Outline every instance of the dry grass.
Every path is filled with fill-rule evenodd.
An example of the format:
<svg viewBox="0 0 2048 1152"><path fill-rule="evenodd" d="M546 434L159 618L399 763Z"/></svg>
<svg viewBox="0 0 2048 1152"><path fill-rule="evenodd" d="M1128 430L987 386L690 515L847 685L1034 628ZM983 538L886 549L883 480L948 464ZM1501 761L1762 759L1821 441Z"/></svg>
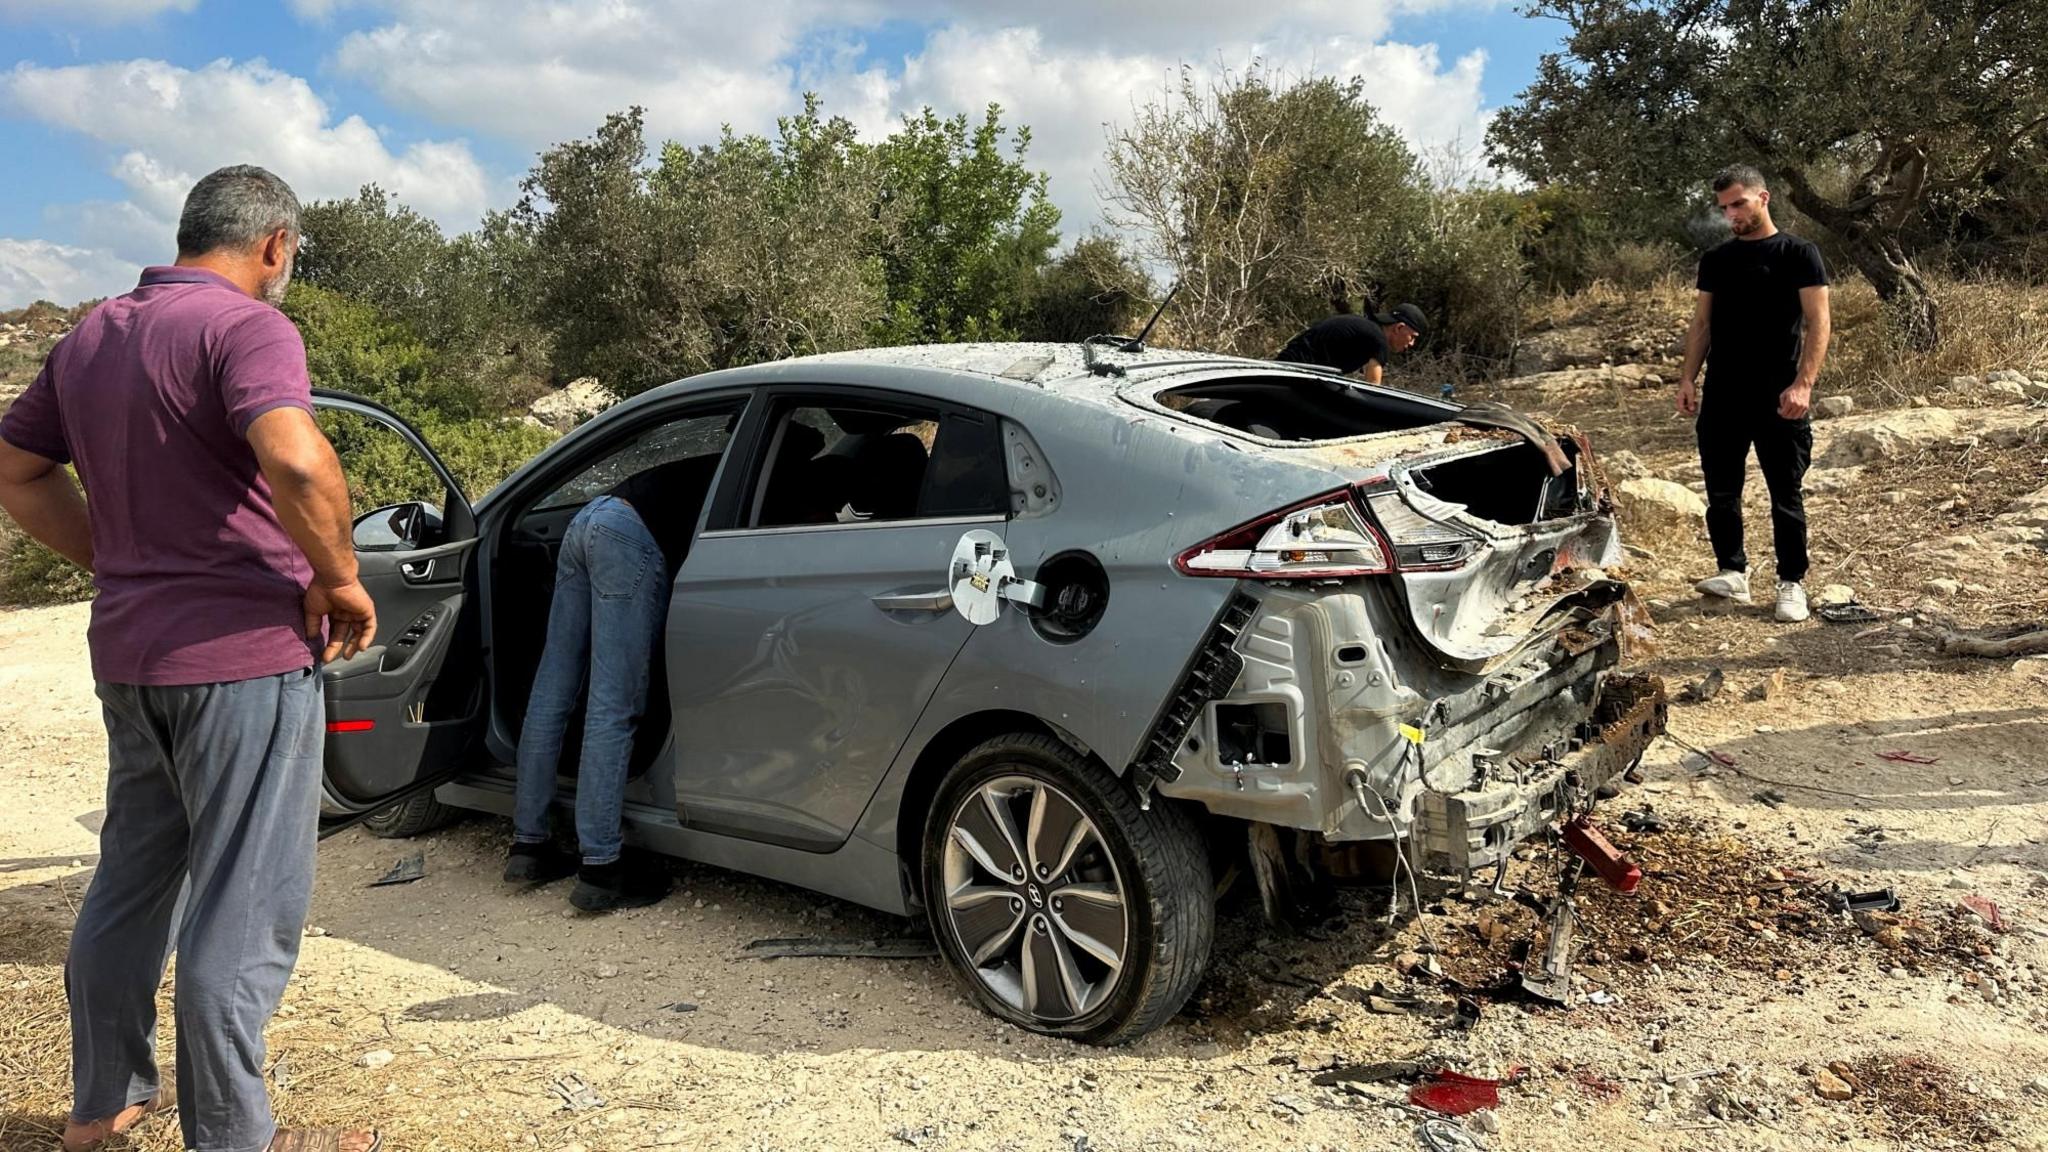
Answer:
<svg viewBox="0 0 2048 1152"><path fill-rule="evenodd" d="M1646 286L1623 285L1609 280L1599 280L1577 293L1535 298L1525 314L1525 332L1585 325L1616 327L1627 325L1657 325L1676 329L1680 334L1691 314L1695 293L1691 274L1674 272L1650 281Z"/></svg>
<svg viewBox="0 0 2048 1152"><path fill-rule="evenodd" d="M2048 288L1998 280L1929 278L1940 311L1941 345L1930 353L1914 353L1904 348L1886 326L1883 306L1872 289L1861 278L1843 280L1832 292L1835 337L1821 385L1823 391L1856 396L1860 402L1884 407L1906 403L1915 395L1925 395L1954 375L1978 375L1997 369L2015 369L2032 374L2048 370Z"/></svg>

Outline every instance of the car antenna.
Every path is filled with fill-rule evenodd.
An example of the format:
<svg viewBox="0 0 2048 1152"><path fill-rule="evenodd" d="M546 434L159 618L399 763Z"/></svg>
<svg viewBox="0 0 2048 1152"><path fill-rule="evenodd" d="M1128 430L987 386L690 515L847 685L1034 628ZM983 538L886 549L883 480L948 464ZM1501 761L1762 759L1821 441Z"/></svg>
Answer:
<svg viewBox="0 0 2048 1152"><path fill-rule="evenodd" d="M1178 279L1170 288L1163 300L1138 335L1122 344L1119 350L1123 352L1134 353L1145 351L1145 340L1174 298L1180 286Z"/></svg>

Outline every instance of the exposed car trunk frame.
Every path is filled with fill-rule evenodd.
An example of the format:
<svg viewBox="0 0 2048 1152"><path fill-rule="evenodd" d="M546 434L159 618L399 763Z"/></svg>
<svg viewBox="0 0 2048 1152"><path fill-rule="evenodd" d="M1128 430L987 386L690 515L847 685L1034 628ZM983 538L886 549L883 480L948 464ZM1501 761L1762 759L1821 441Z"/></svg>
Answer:
<svg viewBox="0 0 2048 1152"><path fill-rule="evenodd" d="M1502 861L1517 843L1590 800L1595 789L1630 766L1664 724L1661 683L1619 672L1623 584L1605 574L1621 557L1618 531L1583 437L1496 406L1475 410L1377 387L1304 373L1238 368L1140 381L1121 390L1133 405L1223 432L1243 450L1294 459L1341 479L1387 550L1385 566L1339 579L1274 579L1233 558L1209 566L1228 571L1241 566L1258 607L1230 632L1241 669L1226 685L1189 682L1184 689L1206 689L1203 714L1187 724L1187 700L1170 710L1138 768L1141 785L1156 777L1164 794L1198 800L1212 811L1302 831L1329 843L1381 839L1405 843L1414 861L1462 874ZM1254 532L1218 539L1218 548L1243 548ZM1175 749L1170 767L1157 764L1160 745Z"/></svg>

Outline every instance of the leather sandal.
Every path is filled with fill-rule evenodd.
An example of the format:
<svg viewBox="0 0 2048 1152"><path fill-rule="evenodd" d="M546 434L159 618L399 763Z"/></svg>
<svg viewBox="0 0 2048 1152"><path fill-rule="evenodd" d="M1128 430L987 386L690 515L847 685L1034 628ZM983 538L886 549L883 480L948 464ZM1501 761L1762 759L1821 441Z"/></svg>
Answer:
<svg viewBox="0 0 2048 1152"><path fill-rule="evenodd" d="M153 1099L139 1106L139 1110L123 1124L120 1117L129 1111L125 1108L114 1116L83 1124L67 1123L61 1146L62 1152L90 1152L113 1137L130 1131L153 1117L174 1112L177 1107L175 1087L167 1086L160 1089Z"/></svg>
<svg viewBox="0 0 2048 1152"><path fill-rule="evenodd" d="M357 1134L360 1130L338 1129L278 1129L268 1147L268 1152L342 1152L342 1141L345 1136ZM381 1132L370 1130L371 1143L361 1152L381 1152L383 1145Z"/></svg>

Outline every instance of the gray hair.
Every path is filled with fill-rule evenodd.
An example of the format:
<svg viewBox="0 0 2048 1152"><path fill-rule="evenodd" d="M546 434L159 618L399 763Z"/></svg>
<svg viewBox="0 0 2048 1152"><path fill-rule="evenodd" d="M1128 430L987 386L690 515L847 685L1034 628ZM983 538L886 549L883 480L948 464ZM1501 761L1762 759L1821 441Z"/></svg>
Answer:
<svg viewBox="0 0 2048 1152"><path fill-rule="evenodd" d="M224 249L244 249L282 228L297 236L300 229L300 204L294 192L281 178L263 168L251 165L237 165L218 169L199 180L187 195L176 234L180 257L196 256Z"/></svg>
<svg viewBox="0 0 2048 1152"><path fill-rule="evenodd" d="M1762 174L1756 167L1746 164L1735 164L1724 168L1715 175L1712 182L1713 191L1717 194L1735 185L1740 185L1755 191L1765 191L1768 187Z"/></svg>

